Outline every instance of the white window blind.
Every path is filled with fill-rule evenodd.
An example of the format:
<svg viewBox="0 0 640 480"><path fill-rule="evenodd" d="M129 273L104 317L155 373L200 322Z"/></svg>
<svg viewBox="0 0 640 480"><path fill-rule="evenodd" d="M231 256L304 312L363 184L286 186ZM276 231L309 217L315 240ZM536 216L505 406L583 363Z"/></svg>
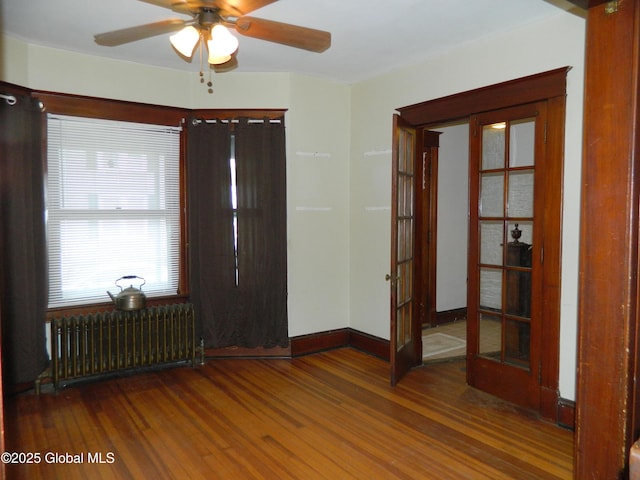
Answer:
<svg viewBox="0 0 640 480"><path fill-rule="evenodd" d="M180 181L179 177L180 129L175 127L54 115L48 116L47 235L49 262L49 308L109 301L106 291L119 292L114 282L122 276L135 275L144 278L143 292L148 296L177 294L179 271L180 224ZM132 284L123 280L120 284L125 288Z"/></svg>

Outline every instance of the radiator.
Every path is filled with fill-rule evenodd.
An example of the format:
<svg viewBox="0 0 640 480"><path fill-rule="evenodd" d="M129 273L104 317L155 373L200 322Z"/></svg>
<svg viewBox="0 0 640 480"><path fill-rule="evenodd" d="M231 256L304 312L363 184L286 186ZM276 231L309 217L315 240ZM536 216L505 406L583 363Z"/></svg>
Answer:
<svg viewBox="0 0 640 480"><path fill-rule="evenodd" d="M174 363L187 362L194 364L196 351L195 338L195 322L193 306L189 303L153 307L135 311L113 311L54 318L51 321L51 345L52 363L51 367L54 386L57 388L74 380L79 379Z"/></svg>

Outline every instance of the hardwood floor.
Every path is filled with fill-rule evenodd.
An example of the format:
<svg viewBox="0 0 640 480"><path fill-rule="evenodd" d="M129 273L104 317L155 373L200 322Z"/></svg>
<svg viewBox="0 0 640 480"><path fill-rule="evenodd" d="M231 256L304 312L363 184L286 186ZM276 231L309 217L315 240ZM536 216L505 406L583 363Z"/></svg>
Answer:
<svg viewBox="0 0 640 480"><path fill-rule="evenodd" d="M40 454L40 464L7 465L8 479L70 479L331 479L568 479L572 477L573 433L536 419L533 415L464 384L464 362L445 363L415 368L395 388L389 387L388 363L356 350L345 348L289 360L276 359L254 360L237 359L211 360L205 366L176 368L70 387L56 394L23 394L6 401L7 451ZM66 459L78 460L77 464L59 463Z"/></svg>

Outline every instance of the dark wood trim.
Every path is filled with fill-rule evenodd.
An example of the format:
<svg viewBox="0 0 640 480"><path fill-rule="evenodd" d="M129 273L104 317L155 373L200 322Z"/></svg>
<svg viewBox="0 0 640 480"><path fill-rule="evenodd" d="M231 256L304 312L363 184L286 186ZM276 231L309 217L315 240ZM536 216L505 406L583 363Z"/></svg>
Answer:
<svg viewBox="0 0 640 480"><path fill-rule="evenodd" d="M245 358L291 358L291 347L280 347L266 348L262 347L250 348L234 346L212 349L205 349L205 356L208 358L236 358L240 357Z"/></svg>
<svg viewBox="0 0 640 480"><path fill-rule="evenodd" d="M592 7L595 7L602 4L607 3L608 0L566 0L580 8L585 9Z"/></svg>
<svg viewBox="0 0 640 480"><path fill-rule="evenodd" d="M571 67L564 67L553 70L476 89L396 109L400 112L402 118L410 124L416 126L441 124L480 113L548 99L559 96L565 96L566 88L566 76Z"/></svg>
<svg viewBox="0 0 640 480"><path fill-rule="evenodd" d="M576 405L574 401L562 398L559 398L557 403L558 413L557 417L558 417L557 423L559 426L573 430L575 429L575 425Z"/></svg>
<svg viewBox="0 0 640 480"><path fill-rule="evenodd" d="M416 172L416 238L415 243L416 271L421 273L416 274L417 283L415 295L418 300L419 313L418 318L422 325L426 324L436 326L436 303L437 283L436 279L437 261L437 235L438 183L439 143L441 132L423 129L418 131L422 138L421 152L417 159Z"/></svg>
<svg viewBox="0 0 640 480"><path fill-rule="evenodd" d="M389 341L384 339L349 328L333 330L294 337L290 339L291 351L291 356L296 357L316 353L337 348L348 347L352 347L383 359L389 362Z"/></svg>
<svg viewBox="0 0 640 480"><path fill-rule="evenodd" d="M435 316L433 318L433 323L430 325L422 325L432 327L438 325L459 321L466 320L467 316L467 307L461 308L438 312L435 312Z"/></svg>
<svg viewBox="0 0 640 480"><path fill-rule="evenodd" d="M31 96L32 90L16 85L2 81L0 81L0 89L3 94L19 96L19 95L26 96Z"/></svg>
<svg viewBox="0 0 640 480"><path fill-rule="evenodd" d="M607 14L603 8L590 7L587 19L582 179L578 325L578 369L575 451L575 478L617 479L626 477L629 451L638 433L640 399L637 388L638 364L638 255L640 152L639 119L640 0L617 1L618 12Z"/></svg>
<svg viewBox="0 0 640 480"><path fill-rule="evenodd" d="M390 350L390 345L389 341L366 333L351 329L349 329L349 345L353 348L360 350L380 358L389 362Z"/></svg>
<svg viewBox="0 0 640 480"><path fill-rule="evenodd" d="M315 333L293 337L290 340L291 348L291 352L294 357L328 350L348 346L350 333L348 328L343 328L329 331Z"/></svg>
<svg viewBox="0 0 640 480"><path fill-rule="evenodd" d="M43 104L46 112L66 115L113 120L176 126L180 124L189 111L185 109L101 98L51 92L33 91L32 96L40 100Z"/></svg>
<svg viewBox="0 0 640 480"><path fill-rule="evenodd" d="M259 119L282 120L287 109L198 109L190 111L192 117L200 118L210 120L216 119L225 120L229 120L243 118Z"/></svg>

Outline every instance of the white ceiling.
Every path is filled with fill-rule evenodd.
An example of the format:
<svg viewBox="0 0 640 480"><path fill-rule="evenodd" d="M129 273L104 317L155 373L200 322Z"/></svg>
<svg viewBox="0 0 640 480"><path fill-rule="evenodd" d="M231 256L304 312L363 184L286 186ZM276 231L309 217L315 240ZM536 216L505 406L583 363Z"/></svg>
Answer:
<svg viewBox="0 0 640 480"><path fill-rule="evenodd" d="M240 43L237 72L296 72L351 83L363 80L391 70L412 64L447 50L454 45L475 41L479 38L558 14L570 6L566 0L281 0L252 12L252 16L330 31L332 35L332 47L319 54L238 35ZM93 39L94 34L172 18L188 18L161 7L137 0L0 0L0 30L9 36L34 44L139 63L197 72L200 68L199 54L190 64L177 55L169 44L167 34L115 47L98 46Z"/></svg>

